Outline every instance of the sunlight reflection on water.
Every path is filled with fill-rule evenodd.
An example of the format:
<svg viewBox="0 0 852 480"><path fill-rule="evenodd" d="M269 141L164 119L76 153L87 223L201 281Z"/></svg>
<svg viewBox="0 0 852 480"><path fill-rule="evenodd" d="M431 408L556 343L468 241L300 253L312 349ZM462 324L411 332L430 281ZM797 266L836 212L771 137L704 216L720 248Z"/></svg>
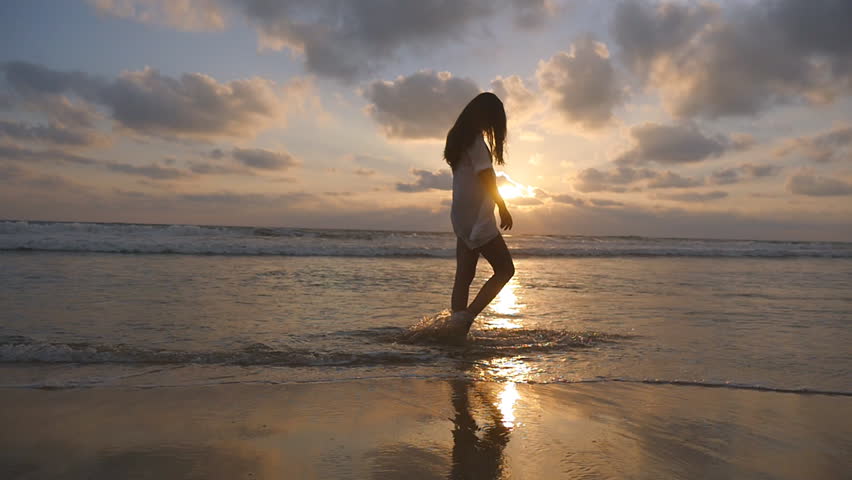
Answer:
<svg viewBox="0 0 852 480"><path fill-rule="evenodd" d="M521 318L510 318L517 316L526 305L519 303L517 291L519 288L519 284L516 278L512 278L503 288L490 306L490 310L499 315L494 318L488 319L486 323L487 328L516 329L523 327Z"/></svg>
<svg viewBox="0 0 852 480"><path fill-rule="evenodd" d="M533 368L525 361L523 357L503 357L501 358L493 358L479 364L480 370L477 375L482 379L511 382L524 382L529 381L533 373Z"/></svg>
<svg viewBox="0 0 852 480"><path fill-rule="evenodd" d="M510 429L514 427L516 419L514 413L514 404L520 397L515 382L510 382L505 384L505 385L499 396L500 401L496 405L499 409L501 413L503 426Z"/></svg>

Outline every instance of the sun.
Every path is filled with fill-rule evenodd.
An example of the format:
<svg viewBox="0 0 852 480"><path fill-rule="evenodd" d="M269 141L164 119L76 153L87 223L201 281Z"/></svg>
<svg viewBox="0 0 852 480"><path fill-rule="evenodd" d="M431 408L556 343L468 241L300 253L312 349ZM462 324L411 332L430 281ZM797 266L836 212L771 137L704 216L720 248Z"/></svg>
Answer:
<svg viewBox="0 0 852 480"><path fill-rule="evenodd" d="M516 186L511 184L505 184L498 187L499 192L502 198L507 199L517 198L522 196L523 194L520 189Z"/></svg>
<svg viewBox="0 0 852 480"><path fill-rule="evenodd" d="M513 180L504 172L497 172L498 180L498 190L502 198L506 200L519 198L536 197L535 192L536 188L532 186L524 185Z"/></svg>

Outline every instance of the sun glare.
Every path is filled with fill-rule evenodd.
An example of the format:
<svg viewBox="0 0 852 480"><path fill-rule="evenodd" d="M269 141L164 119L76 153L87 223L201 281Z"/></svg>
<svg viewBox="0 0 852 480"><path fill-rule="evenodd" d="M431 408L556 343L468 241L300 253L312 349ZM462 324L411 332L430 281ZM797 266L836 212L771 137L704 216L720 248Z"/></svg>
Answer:
<svg viewBox="0 0 852 480"><path fill-rule="evenodd" d="M522 193L520 189L514 185L506 184L498 187L500 194L504 199L509 199L516 198L522 196Z"/></svg>
<svg viewBox="0 0 852 480"><path fill-rule="evenodd" d="M535 197L536 187L524 185L513 180L504 172L497 172L497 176L502 179L497 181L502 184L498 186L498 190L501 196L506 200L518 198L530 198Z"/></svg>

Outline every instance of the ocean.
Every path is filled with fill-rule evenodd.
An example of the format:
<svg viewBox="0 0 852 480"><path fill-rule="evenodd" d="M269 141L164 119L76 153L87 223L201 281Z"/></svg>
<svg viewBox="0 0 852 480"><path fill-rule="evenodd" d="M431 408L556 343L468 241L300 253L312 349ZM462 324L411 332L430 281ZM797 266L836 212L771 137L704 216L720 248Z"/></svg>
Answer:
<svg viewBox="0 0 852 480"><path fill-rule="evenodd" d="M448 307L455 266L453 234L441 233L206 226L2 221L0 233L0 388L42 389L310 383L380 378L403 379L463 379L523 383L673 384L852 396L852 243L536 235L505 235L516 264L516 275L477 320L467 345L460 347L402 342L407 328ZM481 259L474 290L491 274L487 262Z"/></svg>

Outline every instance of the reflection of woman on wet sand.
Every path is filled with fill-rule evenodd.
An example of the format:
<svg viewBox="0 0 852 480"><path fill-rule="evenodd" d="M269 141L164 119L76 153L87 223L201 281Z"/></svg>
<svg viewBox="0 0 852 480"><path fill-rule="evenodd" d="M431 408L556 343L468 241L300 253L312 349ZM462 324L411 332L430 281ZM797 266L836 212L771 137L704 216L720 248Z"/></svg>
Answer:
<svg viewBox="0 0 852 480"><path fill-rule="evenodd" d="M508 442L511 429L504 424L502 415L497 406L492 392L478 392L484 396L481 407L488 411L492 423L480 429L471 412L471 400L469 392L475 389L476 383L463 380L451 381L452 393L452 403L455 411L453 436L452 466L450 479L470 479L477 478L490 479L501 478L503 471L503 450ZM495 384L483 384L487 389ZM481 432L481 437L476 434Z"/></svg>

